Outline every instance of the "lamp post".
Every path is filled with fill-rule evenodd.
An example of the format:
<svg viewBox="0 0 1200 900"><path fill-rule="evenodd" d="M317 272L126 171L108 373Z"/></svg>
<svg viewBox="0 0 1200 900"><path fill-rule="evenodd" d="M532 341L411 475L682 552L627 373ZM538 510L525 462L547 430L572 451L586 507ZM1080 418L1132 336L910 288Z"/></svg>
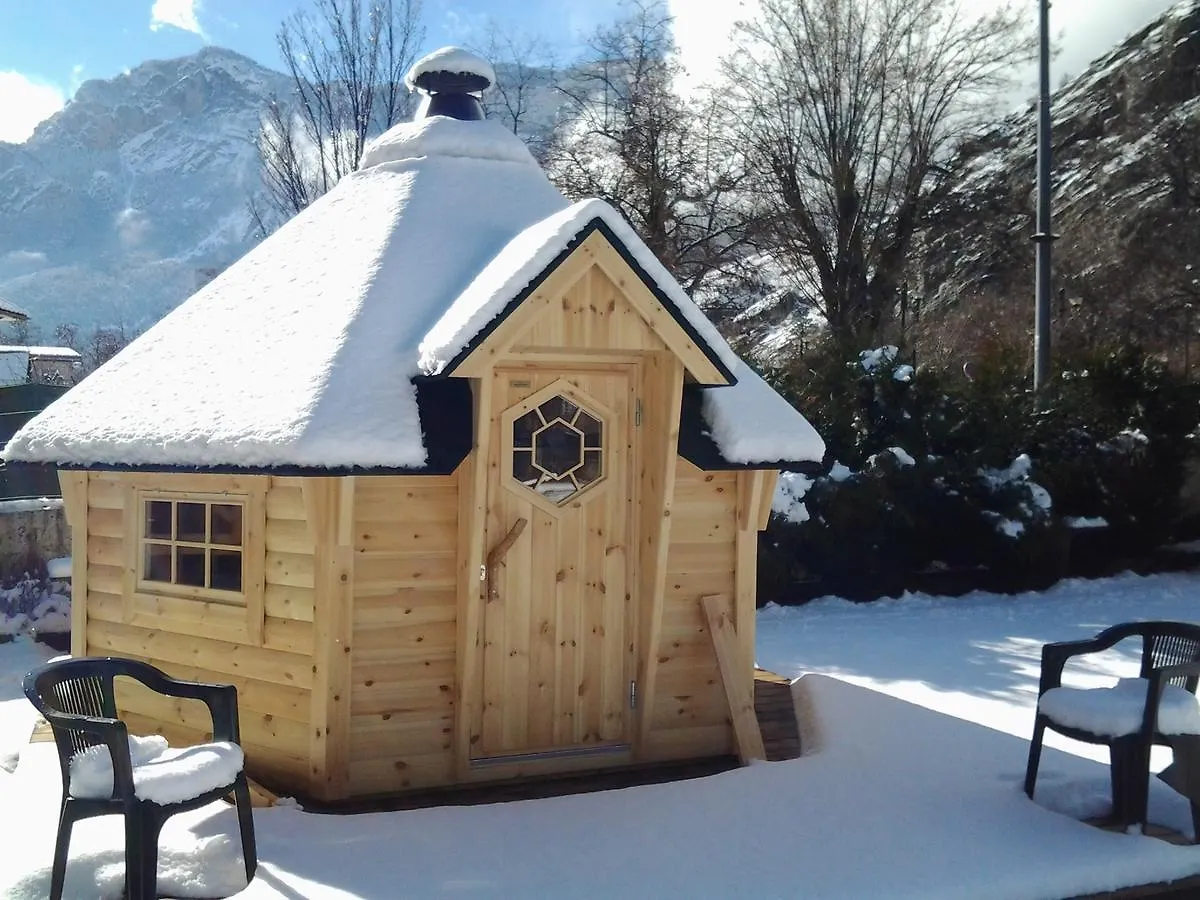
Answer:
<svg viewBox="0 0 1200 900"><path fill-rule="evenodd" d="M1044 387L1050 376L1051 345L1050 340L1051 308L1051 252L1054 236L1051 231L1051 185L1052 153L1051 140L1049 0L1039 0L1039 83L1037 163L1037 230L1033 237L1036 244L1036 287L1034 387L1038 392Z"/></svg>

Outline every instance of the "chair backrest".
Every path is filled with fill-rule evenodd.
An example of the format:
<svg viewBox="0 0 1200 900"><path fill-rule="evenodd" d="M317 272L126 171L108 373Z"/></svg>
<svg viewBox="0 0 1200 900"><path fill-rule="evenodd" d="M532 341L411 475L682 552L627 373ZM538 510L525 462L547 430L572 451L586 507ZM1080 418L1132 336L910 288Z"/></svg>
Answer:
<svg viewBox="0 0 1200 900"><path fill-rule="evenodd" d="M1146 678L1151 671L1168 666L1200 661L1200 625L1177 622L1147 622L1138 624L1144 640L1140 675ZM1169 681L1195 694L1199 680L1196 676L1174 678Z"/></svg>
<svg viewBox="0 0 1200 900"><path fill-rule="evenodd" d="M114 679L121 676L144 677L147 672L161 674L154 666L136 660L104 657L55 660L29 673L24 680L24 692L32 704L43 714L55 712L111 719L118 718L114 690ZM55 739L66 762L72 755L104 742L94 734L54 727Z"/></svg>

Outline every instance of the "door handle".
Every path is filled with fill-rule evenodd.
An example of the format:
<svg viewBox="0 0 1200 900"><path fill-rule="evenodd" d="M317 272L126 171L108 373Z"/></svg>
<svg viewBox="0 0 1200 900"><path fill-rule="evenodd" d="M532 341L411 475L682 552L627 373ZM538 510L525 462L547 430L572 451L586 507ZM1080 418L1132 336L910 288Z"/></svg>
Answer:
<svg viewBox="0 0 1200 900"><path fill-rule="evenodd" d="M496 593L493 587L497 567L504 559L511 548L519 538L528 524L527 518L521 517L516 520L504 538L494 547L490 550L486 558L484 588L484 599L489 602L494 599Z"/></svg>

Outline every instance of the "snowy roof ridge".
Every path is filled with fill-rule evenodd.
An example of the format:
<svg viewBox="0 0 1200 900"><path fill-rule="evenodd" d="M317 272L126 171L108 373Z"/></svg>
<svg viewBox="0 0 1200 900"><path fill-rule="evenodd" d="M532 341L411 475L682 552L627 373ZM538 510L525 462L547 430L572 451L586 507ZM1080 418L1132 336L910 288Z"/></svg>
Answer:
<svg viewBox="0 0 1200 900"><path fill-rule="evenodd" d="M437 116L411 122L400 123L368 143L357 170L361 171L387 164L432 157L489 160L515 163L540 169L536 160L523 142L496 120L465 121Z"/></svg>
<svg viewBox="0 0 1200 900"><path fill-rule="evenodd" d="M715 327L620 214L607 202L594 198L578 202L528 227L514 238L476 277L430 330L420 347L420 367L423 374L437 376L452 366L480 333L594 222L602 222L656 287L682 316L702 343L725 369L731 373L740 361Z"/></svg>

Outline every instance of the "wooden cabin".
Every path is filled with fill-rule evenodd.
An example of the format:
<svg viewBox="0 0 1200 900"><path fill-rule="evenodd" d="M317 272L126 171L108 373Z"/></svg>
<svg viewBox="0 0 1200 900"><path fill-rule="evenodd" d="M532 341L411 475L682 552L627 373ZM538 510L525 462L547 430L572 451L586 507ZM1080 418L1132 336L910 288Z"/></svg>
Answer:
<svg viewBox="0 0 1200 900"><path fill-rule="evenodd" d="M757 538L768 518L778 468L821 459L823 445L811 426L741 361L616 211L598 200L568 204L517 138L483 117L476 96L492 75L484 61L449 49L420 61L409 78L426 96L422 114L377 139L356 171L22 429L4 450L8 461L56 462L74 536L72 653L143 658L179 676L236 683L250 772L274 789L332 801L439 786L753 752L745 700L752 691ZM129 691L121 699L132 727L182 741L203 739L205 711Z"/></svg>

